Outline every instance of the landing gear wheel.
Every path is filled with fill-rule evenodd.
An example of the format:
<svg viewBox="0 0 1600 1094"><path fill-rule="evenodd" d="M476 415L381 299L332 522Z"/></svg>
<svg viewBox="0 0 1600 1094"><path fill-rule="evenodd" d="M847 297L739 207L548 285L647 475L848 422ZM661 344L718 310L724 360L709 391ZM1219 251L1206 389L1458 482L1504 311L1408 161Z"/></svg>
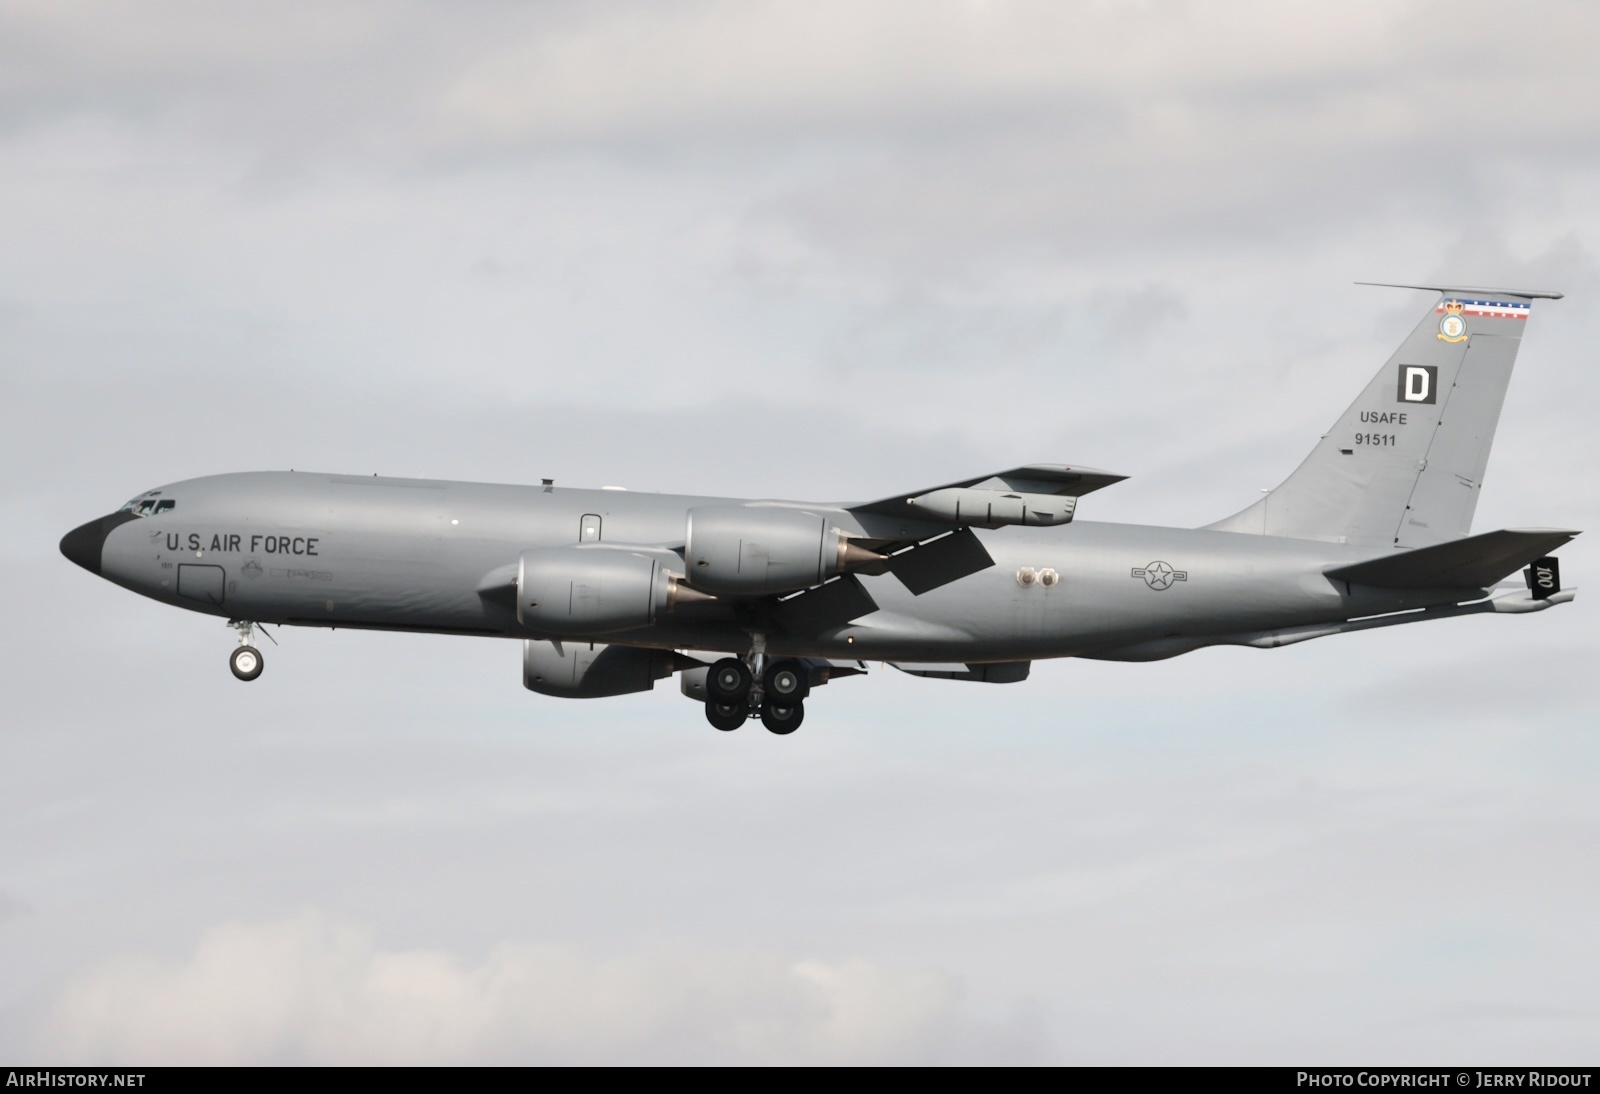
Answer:
<svg viewBox="0 0 1600 1094"><path fill-rule="evenodd" d="M724 732L736 730L742 726L747 719L747 709L743 703L732 704L709 701L705 704L706 718L713 727Z"/></svg>
<svg viewBox="0 0 1600 1094"><path fill-rule="evenodd" d="M770 732L780 735L787 735L798 729L804 719L804 706L800 701L783 705L764 705L761 712L761 718L764 725Z"/></svg>
<svg viewBox="0 0 1600 1094"><path fill-rule="evenodd" d="M231 671L236 678L242 681L253 681L261 675L264 667L264 660L260 651L250 645L244 645L235 649L230 656L229 662Z"/></svg>
<svg viewBox="0 0 1600 1094"><path fill-rule="evenodd" d="M745 704L753 681L751 670L738 658L724 658L713 664L707 674L705 684L707 693L712 701L727 704Z"/></svg>
<svg viewBox="0 0 1600 1094"><path fill-rule="evenodd" d="M781 660L773 663L763 674L763 693L767 702L785 706L798 703L807 697L809 690L808 671L796 660Z"/></svg>

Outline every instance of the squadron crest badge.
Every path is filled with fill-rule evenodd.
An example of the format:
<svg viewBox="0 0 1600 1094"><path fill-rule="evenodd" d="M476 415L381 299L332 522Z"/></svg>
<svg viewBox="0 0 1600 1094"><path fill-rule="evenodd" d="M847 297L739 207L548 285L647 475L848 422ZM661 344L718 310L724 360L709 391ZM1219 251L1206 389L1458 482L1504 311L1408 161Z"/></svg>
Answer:
<svg viewBox="0 0 1600 1094"><path fill-rule="evenodd" d="M1451 300L1444 303L1444 315L1439 322L1438 339L1452 343L1457 343L1466 340L1468 336L1466 323L1463 314L1464 306L1461 301Z"/></svg>

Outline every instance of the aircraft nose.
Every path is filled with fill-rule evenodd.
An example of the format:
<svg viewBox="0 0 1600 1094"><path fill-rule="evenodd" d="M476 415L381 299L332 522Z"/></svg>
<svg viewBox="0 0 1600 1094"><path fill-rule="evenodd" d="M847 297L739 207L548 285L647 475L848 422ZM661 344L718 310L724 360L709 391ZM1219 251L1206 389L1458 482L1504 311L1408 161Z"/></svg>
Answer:
<svg viewBox="0 0 1600 1094"><path fill-rule="evenodd" d="M61 553L68 559L97 576L101 574L103 545L111 531L122 524L138 518L132 512L118 512L89 522L67 533L60 542Z"/></svg>

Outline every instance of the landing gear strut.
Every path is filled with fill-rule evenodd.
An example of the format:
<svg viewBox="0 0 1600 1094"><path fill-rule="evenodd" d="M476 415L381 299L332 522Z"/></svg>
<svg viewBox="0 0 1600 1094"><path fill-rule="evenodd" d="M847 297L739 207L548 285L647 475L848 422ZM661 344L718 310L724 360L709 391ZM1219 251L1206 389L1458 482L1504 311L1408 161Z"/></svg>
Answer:
<svg viewBox="0 0 1600 1094"><path fill-rule="evenodd" d="M782 660L766 665L765 635L755 634L751 651L744 659L729 657L715 662L706 674L706 718L717 730L730 731L739 728L748 718L759 715L764 726L774 734L787 735L799 727L804 716L803 701L809 690L808 672L799 661Z"/></svg>
<svg viewBox="0 0 1600 1094"><path fill-rule="evenodd" d="M229 660L230 669L236 678L246 682L253 681L261 675L264 667L264 659L260 651L250 644L253 624L247 621L231 620L228 624L237 631L239 636L239 645L231 654Z"/></svg>

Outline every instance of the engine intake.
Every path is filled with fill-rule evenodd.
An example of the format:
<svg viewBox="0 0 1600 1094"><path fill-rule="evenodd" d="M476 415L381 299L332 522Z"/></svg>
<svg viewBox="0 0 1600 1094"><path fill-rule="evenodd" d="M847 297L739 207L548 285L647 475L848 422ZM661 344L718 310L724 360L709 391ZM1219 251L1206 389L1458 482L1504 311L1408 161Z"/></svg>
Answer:
<svg viewBox="0 0 1600 1094"><path fill-rule="evenodd" d="M740 596L760 596L794 591L812 586L856 566L883 561L883 556L850 543L848 537L818 514L799 509L717 506L692 509L689 514L685 554L689 583L709 593Z"/></svg>

